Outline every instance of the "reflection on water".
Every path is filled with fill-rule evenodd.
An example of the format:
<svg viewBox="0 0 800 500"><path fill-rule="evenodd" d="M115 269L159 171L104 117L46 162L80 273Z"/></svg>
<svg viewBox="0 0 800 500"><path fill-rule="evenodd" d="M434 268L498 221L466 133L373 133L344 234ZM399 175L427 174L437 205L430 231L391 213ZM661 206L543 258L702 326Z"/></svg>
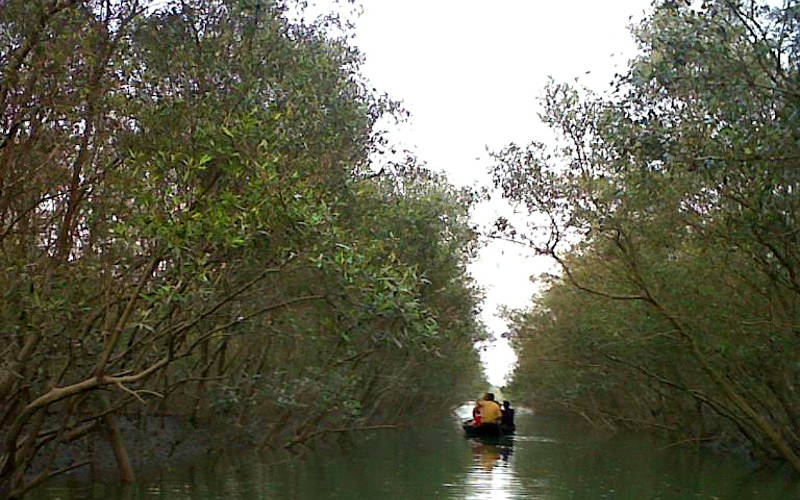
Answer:
<svg viewBox="0 0 800 500"><path fill-rule="evenodd" d="M500 459L502 456L499 445L481 442L475 439L472 445L473 461L473 465L472 470L478 469L487 472L491 472L495 465Z"/></svg>
<svg viewBox="0 0 800 500"><path fill-rule="evenodd" d="M114 485L54 483L29 495L26 500L191 500L332 499L385 500L406 499L663 500L800 500L800 482L784 473L757 471L742 461L702 452L668 447L666 443L644 435L610 435L598 433L572 420L518 415L518 435L501 441L464 439L457 420L442 423L439 427L358 435L327 450L318 450L306 459L268 466L247 451L227 457L210 457L191 467L158 470L141 483L122 488Z"/></svg>
<svg viewBox="0 0 800 500"><path fill-rule="evenodd" d="M490 498L494 499L511 498L537 498L525 493L524 484L515 474L510 464L514 443L513 439L509 438L502 440L485 440L473 439L471 445L473 459L470 469L467 471L463 486L463 494L457 494L452 498L479 499Z"/></svg>

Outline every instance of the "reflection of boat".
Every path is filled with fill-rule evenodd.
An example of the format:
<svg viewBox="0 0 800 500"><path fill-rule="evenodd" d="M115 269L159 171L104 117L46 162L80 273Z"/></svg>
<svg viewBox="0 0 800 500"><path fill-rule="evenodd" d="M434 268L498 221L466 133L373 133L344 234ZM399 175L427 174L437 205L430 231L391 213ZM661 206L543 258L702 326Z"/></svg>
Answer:
<svg viewBox="0 0 800 500"><path fill-rule="evenodd" d="M502 454L498 446L485 444L477 440L473 442L472 449L474 459L474 463L479 464L484 471L491 471L497 463L502 458Z"/></svg>
<svg viewBox="0 0 800 500"><path fill-rule="evenodd" d="M472 420L463 422L462 427L467 437L501 437L514 434L515 430L515 425L506 425L494 423L485 423L478 425L474 425Z"/></svg>
<svg viewBox="0 0 800 500"><path fill-rule="evenodd" d="M513 452L514 438L510 435L502 435L500 436L470 436L469 435L475 464L485 471L490 471L498 464L506 467Z"/></svg>

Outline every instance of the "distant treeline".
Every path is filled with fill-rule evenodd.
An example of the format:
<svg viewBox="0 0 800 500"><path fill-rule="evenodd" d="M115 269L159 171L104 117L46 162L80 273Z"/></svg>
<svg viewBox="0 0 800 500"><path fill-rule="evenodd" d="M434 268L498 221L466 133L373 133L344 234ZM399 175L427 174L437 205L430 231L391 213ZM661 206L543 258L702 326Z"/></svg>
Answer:
<svg viewBox="0 0 800 500"><path fill-rule="evenodd" d="M134 479L116 417L122 414L177 415L206 428L256 429L255 440L263 446L292 447L334 431L407 422L461 403L482 375L473 343L485 334L476 319L481 293L464 270L476 247L476 235L467 220L474 193L455 189L408 158L398 163L375 121L403 117L396 103L370 89L359 73L360 55L347 41L347 27L334 16L298 22L297 6L262 0L7 0L0 7L0 363L0 498L17 498L39 482L82 463L64 463L63 450L75 443L108 439L114 447L124 481Z"/></svg>
<svg viewBox="0 0 800 500"><path fill-rule="evenodd" d="M543 276L544 289L528 310L509 313L513 342L520 358L513 385L515 395L543 411L573 411L600 425L663 428L678 442L744 444L757 459L787 464L800 474L800 172L800 6L797 1L782 2L782 6L749 1L712 0L701 2L660 1L634 32L641 51L604 97L557 82L548 86L543 99L543 118L562 140L558 149L550 152L542 144L510 145L496 155L495 180L506 196L532 213L530 228L514 228L504 219L497 228L556 260L560 276Z"/></svg>

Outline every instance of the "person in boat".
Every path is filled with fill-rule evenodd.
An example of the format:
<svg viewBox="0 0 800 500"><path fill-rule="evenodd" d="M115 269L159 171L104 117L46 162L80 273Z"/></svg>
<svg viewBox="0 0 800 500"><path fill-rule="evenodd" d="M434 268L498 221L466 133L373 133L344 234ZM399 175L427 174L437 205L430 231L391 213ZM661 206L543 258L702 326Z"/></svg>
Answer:
<svg viewBox="0 0 800 500"><path fill-rule="evenodd" d="M481 417L479 403L478 405L479 400L476 400L476 403L472 410L472 416L473 418L469 421L466 423L476 426L481 424Z"/></svg>
<svg viewBox="0 0 800 500"><path fill-rule="evenodd" d="M502 414L500 404L494 400L494 393L485 393L484 397L476 401L476 405L473 411L474 419L474 425L490 424L497 424L501 422Z"/></svg>
<svg viewBox="0 0 800 500"><path fill-rule="evenodd" d="M514 420L515 416L515 409L511 408L509 400L504 400L503 403L501 422L500 422L502 426L512 428L512 430L515 426Z"/></svg>

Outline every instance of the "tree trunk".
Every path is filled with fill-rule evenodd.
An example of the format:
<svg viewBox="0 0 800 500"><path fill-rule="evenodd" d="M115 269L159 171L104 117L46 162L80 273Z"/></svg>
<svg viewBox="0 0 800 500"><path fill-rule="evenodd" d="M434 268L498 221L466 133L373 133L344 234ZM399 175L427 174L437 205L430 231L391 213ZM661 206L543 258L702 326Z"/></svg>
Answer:
<svg viewBox="0 0 800 500"><path fill-rule="evenodd" d="M107 427L109 441L115 456L120 474L120 478L123 483L127 483L134 482L135 478L133 469L131 465L127 451L116 421L113 415L109 413L104 416L104 421Z"/></svg>

